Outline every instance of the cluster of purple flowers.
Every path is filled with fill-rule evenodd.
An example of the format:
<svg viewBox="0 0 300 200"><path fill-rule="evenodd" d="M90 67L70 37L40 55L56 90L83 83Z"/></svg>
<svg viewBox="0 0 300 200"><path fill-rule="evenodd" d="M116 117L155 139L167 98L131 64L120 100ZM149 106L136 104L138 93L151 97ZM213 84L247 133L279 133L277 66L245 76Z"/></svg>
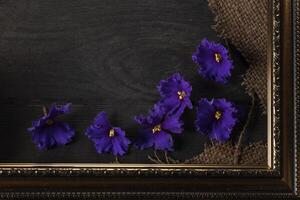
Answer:
<svg viewBox="0 0 300 200"><path fill-rule="evenodd" d="M237 121L236 116L237 111L233 103L227 100L223 99L215 99L209 100L205 98L200 99L196 108L196 114L195 127L197 131L201 133L208 134L210 138L219 141L223 142L229 139L231 132ZM208 41L207 39L203 39L199 45L197 46L196 51L192 56L192 60L198 65L198 72L204 79L208 80L213 81L220 84L226 84L231 75L231 71L233 68L233 63L229 56L228 50L222 45L217 43Z"/></svg>
<svg viewBox="0 0 300 200"><path fill-rule="evenodd" d="M58 116L66 114L70 112L70 103L66 104L67 105L58 106L55 104L52 105L48 113L44 107L44 116L37 120L32 122L32 127L28 128L28 132L31 134L33 142L37 145L38 149L43 150L51 148L55 146L65 145L71 142L75 134L74 130L68 123L55 120ZM105 112L100 112L96 117L91 125L87 129L85 133L90 140L94 142L96 149L98 153L103 153L110 152L117 156L118 155L123 155L128 151L128 146L131 142L125 135L125 131L118 127L114 127L111 125Z"/></svg>
<svg viewBox="0 0 300 200"><path fill-rule="evenodd" d="M142 127L138 131L136 141L135 143L138 148L142 149L150 147L154 147L154 149L160 150L164 150L173 151L173 143L172 134L180 134L184 131L182 127L183 123L180 118L186 108L192 109L192 104L190 99L192 88L191 84L185 80L179 73L176 73L170 77L166 80L161 80L157 88L161 96L161 98L154 106L149 112L146 116L141 115L135 117L136 122Z"/></svg>
<svg viewBox="0 0 300 200"><path fill-rule="evenodd" d="M183 130L183 124L181 117L186 108L192 109L193 106L190 97L191 97L192 87L190 83L184 79L180 73L176 73L165 80L161 80L157 87L158 92L160 93L161 98L149 111L148 115L143 115L135 116L134 119L140 126L134 143L137 148L143 149L152 147L157 150L169 151L173 151L173 134L182 134ZM222 142L228 140L233 128L237 121L235 115L237 111L232 102L224 99L211 99L201 98L196 107L196 114L195 127L198 132L206 134L212 139L217 140ZM74 129L67 123L57 121L56 117L66 114L70 112L70 104L59 106L53 104L48 112L44 109L44 116L32 123L32 126L28 130L32 137L33 141L39 149L45 149L60 145L64 145L70 143L75 133ZM227 49L221 45L204 39L197 48L196 52L192 56L193 61L199 65L198 71L201 76L208 80L214 81L218 83L225 84L231 75L231 71L233 67L232 62L229 58ZM126 153L131 142L126 136L124 131L119 127L115 127L111 125L105 112L100 112L95 118L93 122L85 131L85 135L93 142L98 153L105 153L110 152L117 156L121 156Z"/></svg>

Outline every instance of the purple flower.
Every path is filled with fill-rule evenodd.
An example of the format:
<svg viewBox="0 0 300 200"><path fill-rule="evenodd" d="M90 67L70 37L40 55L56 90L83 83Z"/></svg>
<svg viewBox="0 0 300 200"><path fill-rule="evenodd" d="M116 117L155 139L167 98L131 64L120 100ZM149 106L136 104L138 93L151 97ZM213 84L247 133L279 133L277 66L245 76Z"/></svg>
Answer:
<svg viewBox="0 0 300 200"><path fill-rule="evenodd" d="M195 126L197 131L201 133L208 134L210 138L223 142L229 139L231 132L237 121L235 117L237 110L231 102L224 99L214 99L210 101L206 98L202 98L198 103L196 110L196 115Z"/></svg>
<svg viewBox="0 0 300 200"><path fill-rule="evenodd" d="M223 45L208 41L207 39L203 39L202 41L197 48L196 52L193 54L192 58L195 63L199 65L198 71L201 76L206 79L209 80L215 81L215 82L223 84L227 83L228 79L231 75L231 71L233 68L232 60L230 60L228 53L228 51Z"/></svg>
<svg viewBox="0 0 300 200"><path fill-rule="evenodd" d="M96 149L99 154L103 153L110 152L116 156L118 155L122 156L126 153L128 149L128 145L131 143L129 139L125 137L125 131L118 127L112 127L105 112L100 112L96 117L94 120L93 124L91 124L88 128L85 133L88 137L88 138L94 142L95 146Z"/></svg>
<svg viewBox="0 0 300 200"><path fill-rule="evenodd" d="M183 113L185 108L187 107L191 109L192 108L192 104L190 98L192 87L189 82L185 81L181 75L179 74L181 73L175 73L170 77L166 80L161 80L157 88L162 98L160 102L161 104L165 106L168 111L169 115L175 115L179 116Z"/></svg>
<svg viewBox="0 0 300 200"><path fill-rule="evenodd" d="M40 150L49 149L47 148L53 147L57 145L64 145L72 141L73 136L76 134L73 128L69 126L69 124L65 122L59 122L54 119L60 115L66 114L70 112L70 103L62 106L58 106L55 104L52 105L48 114L44 107L44 116L37 120L32 122L32 126L26 130L31 134L33 142L35 143Z"/></svg>
<svg viewBox="0 0 300 200"><path fill-rule="evenodd" d="M157 150L166 150L173 151L173 140L171 134L179 134L183 131L182 127L183 123L179 119L179 118L173 115L167 115L166 110L163 106L159 104L155 104L153 108L149 112L149 116L135 116L135 120L141 127L138 132L136 141L135 143L138 148L142 149L152 147Z"/></svg>

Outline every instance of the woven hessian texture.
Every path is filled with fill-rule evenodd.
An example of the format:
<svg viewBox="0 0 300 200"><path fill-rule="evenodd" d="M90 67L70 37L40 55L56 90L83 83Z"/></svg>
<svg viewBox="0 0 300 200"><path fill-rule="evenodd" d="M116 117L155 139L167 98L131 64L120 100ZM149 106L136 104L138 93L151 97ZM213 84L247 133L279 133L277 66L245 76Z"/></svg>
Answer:
<svg viewBox="0 0 300 200"><path fill-rule="evenodd" d="M234 165L234 157L236 148L231 142L223 143L219 143L215 142L210 145L206 145L202 153L190 159L184 161L184 163L189 164L217 164ZM239 165L266 165L267 161L267 145L261 142L257 142L243 147L239 161Z"/></svg>
<svg viewBox="0 0 300 200"><path fill-rule="evenodd" d="M208 0L209 7L215 16L215 24L213 27L221 37L229 40L243 55L249 65L249 68L244 76L243 85L245 86L246 92L250 95L256 93L260 100L260 102L264 112L266 111L267 99L267 29L268 31L267 20L268 0Z"/></svg>

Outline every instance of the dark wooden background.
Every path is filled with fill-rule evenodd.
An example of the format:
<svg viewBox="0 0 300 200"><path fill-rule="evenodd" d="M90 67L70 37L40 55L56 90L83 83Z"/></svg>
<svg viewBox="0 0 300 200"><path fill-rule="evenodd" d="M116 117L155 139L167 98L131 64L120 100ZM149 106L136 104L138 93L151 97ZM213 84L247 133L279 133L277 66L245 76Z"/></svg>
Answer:
<svg viewBox="0 0 300 200"><path fill-rule="evenodd" d="M0 162L112 162L114 157L107 155L97 155L93 145L82 133L99 111L107 111L114 125L122 127L130 138L134 138L137 127L133 120L134 115L145 113L160 98L156 89L157 82L178 71L182 73L193 85L193 102L202 97L225 97L235 102L242 110L239 127L237 126L233 135L233 140L240 130L250 103L250 98L244 94L244 89L240 86L241 78L247 67L240 55L231 47L231 51L235 66L232 79L228 85L222 86L203 80L197 73L197 67L192 63L191 56L197 44L205 37L211 40L221 41L211 27L213 19L205 0L49 0L0 0L0 84L1 88L0 99ZM73 113L64 118L77 130L74 142L67 146L39 152L25 129L31 125L31 121L42 115L42 105L49 105L53 102L73 102ZM203 151L203 144L208 141L206 136L200 135L193 130L194 111L188 111L184 116L186 130L183 135L175 138L176 151L171 155L177 159L189 158ZM266 117L261 115L257 108L247 136L247 143L266 139ZM132 147L127 155L120 159L121 162L129 162L148 163L147 155L152 154L152 150L139 151Z"/></svg>

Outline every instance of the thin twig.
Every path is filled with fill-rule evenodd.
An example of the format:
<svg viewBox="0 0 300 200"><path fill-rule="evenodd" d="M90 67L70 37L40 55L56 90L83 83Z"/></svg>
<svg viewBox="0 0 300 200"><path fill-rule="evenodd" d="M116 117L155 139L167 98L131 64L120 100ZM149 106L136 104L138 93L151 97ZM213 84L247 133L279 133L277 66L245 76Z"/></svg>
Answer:
<svg viewBox="0 0 300 200"><path fill-rule="evenodd" d="M156 159L155 159L148 155L148 159L157 164L163 164L163 163L159 161Z"/></svg>
<svg viewBox="0 0 300 200"><path fill-rule="evenodd" d="M168 156L168 161L169 159L170 163L175 164L179 164L181 162L178 160L176 160Z"/></svg>
<svg viewBox="0 0 300 200"><path fill-rule="evenodd" d="M164 162L160 160L159 156L157 154L156 150L154 150L154 158L148 155L148 159L157 164L166 164Z"/></svg>
<svg viewBox="0 0 300 200"><path fill-rule="evenodd" d="M154 155L157 160L162 163L163 163L159 158L157 154L157 152L158 151L154 150Z"/></svg>
<svg viewBox="0 0 300 200"><path fill-rule="evenodd" d="M168 153L167 151L164 151L165 159L167 164L169 164Z"/></svg>
<svg viewBox="0 0 300 200"><path fill-rule="evenodd" d="M177 164L181 162L179 161L174 159L169 156L168 157L168 153L169 152L165 151L165 157L166 163L159 159L159 156L158 156L156 151L154 151L154 154L155 158L152 157L148 155L148 159L157 164Z"/></svg>
<svg viewBox="0 0 300 200"><path fill-rule="evenodd" d="M238 164L240 155L241 153L241 147L242 141L246 131L246 129L248 126L251 120L251 117L254 109L255 101L254 95L251 95L252 101L251 107L247 117L247 120L240 134L238 141L236 145L236 147L234 155L234 163L235 165Z"/></svg>

